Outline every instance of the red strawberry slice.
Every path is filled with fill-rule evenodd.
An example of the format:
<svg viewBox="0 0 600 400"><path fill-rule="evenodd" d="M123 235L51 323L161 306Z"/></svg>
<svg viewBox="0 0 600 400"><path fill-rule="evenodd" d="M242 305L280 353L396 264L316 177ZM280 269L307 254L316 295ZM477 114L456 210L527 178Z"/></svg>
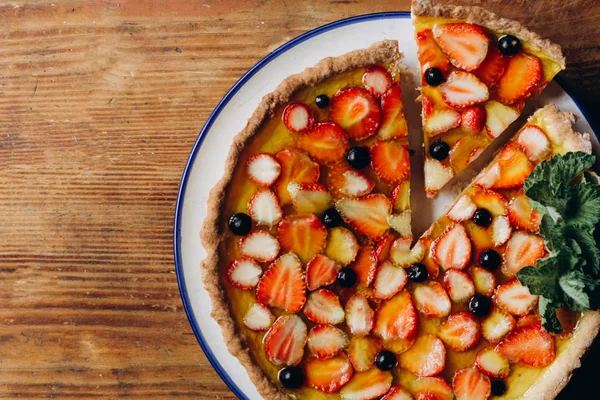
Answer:
<svg viewBox="0 0 600 400"><path fill-rule="evenodd" d="M527 287L522 285L516 278L497 287L494 296L494 300L498 306L516 316L526 316L536 305L538 300L538 296L532 295Z"/></svg>
<svg viewBox="0 0 600 400"><path fill-rule="evenodd" d="M295 149L289 148L281 150L275 154L275 157L281 165L281 172L279 177L275 183L275 191L280 201L282 206L286 205L291 203L291 199L288 189L289 182L308 183L314 183L318 182L320 174L320 165L313 161L305 154Z"/></svg>
<svg viewBox="0 0 600 400"><path fill-rule="evenodd" d="M443 101L451 107L456 108L463 108L486 101L489 97L489 91L486 85L482 82L474 75L470 73L462 71L453 71L448 77L445 83L439 86Z"/></svg>
<svg viewBox="0 0 600 400"><path fill-rule="evenodd" d="M347 151L350 147L350 143L348 137L342 128L334 122L322 122L317 124L308 132L298 138L296 143L299 149L306 151L312 158L325 165L332 165L343 159Z"/></svg>
<svg viewBox="0 0 600 400"><path fill-rule="evenodd" d="M471 243L467 233L463 225L458 222L449 226L443 234L433 242L431 251L434 261L446 270L450 268L463 269L469 263L471 256Z"/></svg>
<svg viewBox="0 0 600 400"><path fill-rule="evenodd" d="M425 188L427 197L430 198L434 196L454 175L452 168L443 164L439 161L432 158L426 157L424 168L425 182Z"/></svg>
<svg viewBox="0 0 600 400"><path fill-rule="evenodd" d="M448 23L434 26L433 31L434 39L449 58L452 64L458 68L468 71L472 71L478 68L486 58L490 41L488 36L484 29L480 26L468 23Z"/></svg>
<svg viewBox="0 0 600 400"><path fill-rule="evenodd" d="M277 224L281 219L283 214L276 195L270 189L261 189L255 193L248 203L248 211L253 220L259 225L271 227Z"/></svg>
<svg viewBox="0 0 600 400"><path fill-rule="evenodd" d="M489 343L496 344L515 328L516 322L512 315L507 312L502 308L494 306L489 314L481 321L482 335Z"/></svg>
<svg viewBox="0 0 600 400"><path fill-rule="evenodd" d="M393 339L387 340L383 342L383 348L397 354L400 354L410 349L416 340L417 335L414 334L404 339Z"/></svg>
<svg viewBox="0 0 600 400"><path fill-rule="evenodd" d="M272 156L266 153L262 153L254 156L249 159L246 167L249 180L261 187L269 187L276 181L279 176L281 171L281 167L278 161Z"/></svg>
<svg viewBox="0 0 600 400"><path fill-rule="evenodd" d="M304 353L304 349L307 339L307 328L305 324L299 316L294 314L288 314L278 318L264 337L265 352L270 362L278 366L282 365L293 366L299 364L303 357Z"/></svg>
<svg viewBox="0 0 600 400"><path fill-rule="evenodd" d="M430 114L424 113L423 116L423 130L428 136L433 137L448 131L461 125L461 114L457 111L450 108L435 108ZM424 106L425 102L426 96L423 96Z"/></svg>
<svg viewBox="0 0 600 400"><path fill-rule="evenodd" d="M349 345L347 349L347 352L355 371L362 372L367 370L373 367L375 358L382 348L382 343L380 339L371 337L352 337Z"/></svg>
<svg viewBox="0 0 600 400"><path fill-rule="evenodd" d="M351 268L356 272L358 277L358 281L364 283L367 287L372 283L375 278L375 274L377 270L377 261L374 248L372 245L367 245L362 247L359 251L354 262L352 263Z"/></svg>
<svg viewBox="0 0 600 400"><path fill-rule="evenodd" d="M331 167L328 174L328 187L333 196L338 199L344 197L359 197L369 194L373 189L376 184L363 173L363 172L352 169L346 162L341 162Z"/></svg>
<svg viewBox="0 0 600 400"><path fill-rule="evenodd" d="M393 210L399 212L403 212L408 210L410 206L410 181L408 179L393 187L391 194L391 198L393 205Z"/></svg>
<svg viewBox="0 0 600 400"><path fill-rule="evenodd" d="M377 65L373 65L366 67L365 72L362 78L362 81L365 87L373 96L378 97L382 96L392 85L392 78L388 72L384 67Z"/></svg>
<svg viewBox="0 0 600 400"><path fill-rule="evenodd" d="M252 258L260 262L271 262L276 258L280 250L280 245L278 241L266 231L257 230L244 237L241 238L239 242L240 253L244 256Z"/></svg>
<svg viewBox="0 0 600 400"><path fill-rule="evenodd" d="M444 276L444 285L447 292L453 302L460 303L466 303L475 293L475 287L473 281L468 274L463 271L454 269L449 269Z"/></svg>
<svg viewBox="0 0 600 400"><path fill-rule="evenodd" d="M397 293L403 289L408 280L407 274L403 268L396 267L390 261L385 261L380 264L377 270L374 287L374 296L379 299L386 300L392 298Z"/></svg>
<svg viewBox="0 0 600 400"><path fill-rule="evenodd" d="M413 398L409 391L405 388L401 386L393 386L390 390L385 396L380 399L383 400L413 400Z"/></svg>
<svg viewBox="0 0 600 400"><path fill-rule="evenodd" d="M294 208L298 213L309 213L320 214L330 207L332 199L331 195L325 187L317 183L302 183L292 182L288 184L288 191L291 197Z"/></svg>
<svg viewBox="0 0 600 400"><path fill-rule="evenodd" d="M519 327L512 332L501 342L496 346L495 350L501 355L513 363L517 363L535 367L543 367L549 365L555 358L555 346L553 337L544 330L536 326Z"/></svg>
<svg viewBox="0 0 600 400"><path fill-rule="evenodd" d="M349 342L348 336L341 330L331 325L315 325L310 331L308 335L308 349L316 358L331 358L348 346Z"/></svg>
<svg viewBox="0 0 600 400"><path fill-rule="evenodd" d="M464 195L459 198L447 214L448 218L455 222L460 222L471 219L471 218L477 209L477 205L472 201L469 195Z"/></svg>
<svg viewBox="0 0 600 400"><path fill-rule="evenodd" d="M325 250L325 254L330 258L343 266L347 265L353 261L356 257L359 249L359 245L354 235L348 229L341 227L337 227L330 230L328 235L327 244Z"/></svg>
<svg viewBox="0 0 600 400"><path fill-rule="evenodd" d="M493 187L495 183L500 177L501 172L500 167L498 163L492 160L492 163L487 167L476 177L475 182L476 185L483 188L489 188Z"/></svg>
<svg viewBox="0 0 600 400"><path fill-rule="evenodd" d="M384 194L372 194L356 199L344 198L336 202L336 207L345 222L352 227L358 232L375 241L381 240L388 231L388 227L387 217L391 215L392 207L391 201Z"/></svg>
<svg viewBox="0 0 600 400"><path fill-rule="evenodd" d="M542 215L531 207L529 199L521 190L511 201L508 207L508 217L511 223L516 229L529 231L535 233L539 231L539 226L541 222Z"/></svg>
<svg viewBox="0 0 600 400"><path fill-rule="evenodd" d="M229 265L227 272L228 280L232 286L242 290L249 290L255 287L258 283L263 272L261 266L251 258L247 257L243 257L233 261Z"/></svg>
<svg viewBox="0 0 600 400"><path fill-rule="evenodd" d="M506 245L506 249L503 256L504 260L502 267L502 272L509 277L514 277L519 270L526 266L534 266L537 260L545 256L546 253L544 239L537 235L520 231L513 233Z"/></svg>
<svg viewBox="0 0 600 400"><path fill-rule="evenodd" d="M442 341L434 335L429 334L418 337L413 346L404 353L400 354L399 359L400 366L414 375L421 377L428 377L436 375L443 371L446 363L446 350Z"/></svg>
<svg viewBox="0 0 600 400"><path fill-rule="evenodd" d="M506 69L508 63L508 59L500 53L500 51L495 47L490 47L488 50L487 56L480 66L473 73L483 82L490 87L494 86L503 75Z"/></svg>
<svg viewBox="0 0 600 400"><path fill-rule="evenodd" d="M332 358L326 359L313 358L308 360L304 365L305 383L308 386L325 393L336 393L349 381L353 374L352 366L347 356L343 353L339 353L338 355Z"/></svg>
<svg viewBox="0 0 600 400"><path fill-rule="evenodd" d="M542 65L539 59L523 52L509 58L509 61L504 74L500 79L496 88L497 95L504 104L512 104L519 100L528 98L541 81L542 75Z"/></svg>
<svg viewBox="0 0 600 400"><path fill-rule="evenodd" d="M538 329L542 329L542 325L541 320L539 316L535 314L529 314L528 316L522 317L517 320L517 327L522 328L522 327L533 326L537 327Z"/></svg>
<svg viewBox="0 0 600 400"><path fill-rule="evenodd" d="M425 377L413 380L408 383L409 388L415 397L415 400L454 400L454 395L451 387L442 377Z"/></svg>
<svg viewBox="0 0 600 400"><path fill-rule="evenodd" d="M381 116L381 112L375 98L365 89L354 87L342 89L335 94L331 99L330 112L330 117L332 121L338 124L347 132L351 139L357 140L361 140L373 135L380 126Z"/></svg>
<svg viewBox="0 0 600 400"><path fill-rule="evenodd" d="M510 372L510 365L507 359L502 356L492 348L485 348L478 352L475 362L476 367L484 374L493 378L503 379L509 376Z"/></svg>
<svg viewBox="0 0 600 400"><path fill-rule="evenodd" d="M381 180L390 184L398 184L410 176L410 156L406 147L397 141L384 141L378 143L371 148L371 165Z"/></svg>
<svg viewBox="0 0 600 400"><path fill-rule="evenodd" d="M460 370L456 372L453 378L453 390L457 400L487 400L491 393L491 384L490 379L475 368L471 367Z"/></svg>
<svg viewBox="0 0 600 400"><path fill-rule="evenodd" d="M418 57L423 73L429 68L434 67L446 72L450 68L450 63L444 52L440 49L433 36L433 32L429 29L416 32L416 38L418 50Z"/></svg>
<svg viewBox="0 0 600 400"><path fill-rule="evenodd" d="M451 303L448 295L441 284L435 281L431 281L426 283L420 284L414 287L413 295L416 308L422 313L430 317L441 318L449 315L451 308Z"/></svg>
<svg viewBox="0 0 600 400"><path fill-rule="evenodd" d="M346 322L351 334L355 337L360 337L368 335L373 328L374 318L374 312L371 308L367 299L362 294L354 294L347 302L345 308Z"/></svg>
<svg viewBox="0 0 600 400"><path fill-rule="evenodd" d="M528 125L520 131L517 142L525 153L531 162L537 163L546 158L551 153L551 144L545 133L538 127L534 125Z"/></svg>
<svg viewBox="0 0 600 400"><path fill-rule="evenodd" d="M283 118L284 125L291 131L297 133L301 133L306 132L311 129L314 123L314 118L310 109L307 105L300 103L291 103L284 109Z"/></svg>
<svg viewBox="0 0 600 400"><path fill-rule="evenodd" d="M498 216L493 219L489 229L491 233L493 244L494 246L499 247L506 243L510 237L512 233L512 227L509 218L505 216Z"/></svg>
<svg viewBox="0 0 600 400"><path fill-rule="evenodd" d="M341 398L344 400L371 400L380 398L383 395L388 392L391 387L393 378L391 373L388 371L382 371L376 368L372 368L366 371L355 373L352 378L340 392Z"/></svg>
<svg viewBox="0 0 600 400"><path fill-rule="evenodd" d="M404 113L401 89L399 83L396 83L387 90L381 97L381 102L382 118L381 125L378 132L378 136L383 140L387 140L406 137L408 133L407 124Z"/></svg>
<svg viewBox="0 0 600 400"><path fill-rule="evenodd" d="M472 266L468 268L468 272L474 282L475 288L476 293L489 297L493 295L494 290L496 286L496 279L493 273L487 270L480 266Z"/></svg>
<svg viewBox="0 0 600 400"><path fill-rule="evenodd" d="M338 324L344 321L345 314L343 309L340 304L338 296L334 293L326 289L319 289L310 294L303 311L307 318L311 321L320 324Z"/></svg>
<svg viewBox="0 0 600 400"><path fill-rule="evenodd" d="M486 117L485 108L479 105L475 105L462 110L461 115L461 125L467 132L471 134L476 135L483 130L486 121Z"/></svg>
<svg viewBox="0 0 600 400"><path fill-rule="evenodd" d="M313 214L298 214L296 215L287 215L279 224L277 230L277 236L282 248L283 252L291 252L295 254L299 257L304 265L313 257L324 250L327 240L327 229L319 219Z"/></svg>
<svg viewBox="0 0 600 400"><path fill-rule="evenodd" d="M487 133L490 138L494 139L504 132L507 127L519 117L520 114L518 110L512 107L507 106L499 102L492 100L485 103L486 116L487 116L485 128Z"/></svg>
<svg viewBox="0 0 600 400"><path fill-rule="evenodd" d="M376 243L374 251L377 262L380 263L389 259L390 257L390 253L393 243L395 239L395 236L391 234L386 234L381 240Z"/></svg>
<svg viewBox="0 0 600 400"><path fill-rule="evenodd" d="M500 193L496 191L482 188L478 190L471 194L471 198L473 202L477 205L477 208L483 208L489 211L493 216L505 215L508 204L508 201L505 196Z"/></svg>
<svg viewBox="0 0 600 400"><path fill-rule="evenodd" d="M412 238L398 238L393 243L390 252L390 259L396 266L405 268L414 263L422 261L425 254L425 246L422 240L417 241L412 249L411 248ZM430 278L432 274L430 270Z"/></svg>
<svg viewBox="0 0 600 400"><path fill-rule="evenodd" d="M269 329L274 321L274 317L269 308L262 304L258 303L254 303L247 311L244 317L244 325L249 329L253 331L263 331Z"/></svg>
<svg viewBox="0 0 600 400"><path fill-rule="evenodd" d="M449 347L456 351L462 352L473 348L479 341L481 330L479 324L471 312L458 312L457 313L450 315L447 320L442 323L438 332L438 337Z"/></svg>
<svg viewBox="0 0 600 400"><path fill-rule="evenodd" d="M293 254L288 253L283 255L274 262L266 271L260 281L257 288L257 299L260 303L285 310L289 312L296 312L300 310L306 301L305 285L302 267L298 258Z"/></svg>
<svg viewBox="0 0 600 400"><path fill-rule="evenodd" d="M415 336L417 325L417 317L411 296L405 289L397 294L391 299L383 302L379 305L375 313L375 324L373 333L385 341L389 340L404 339Z"/></svg>
<svg viewBox="0 0 600 400"><path fill-rule="evenodd" d="M307 263L306 272L306 285L308 290L312 291L317 289L320 287L329 285L335 282L338 274L342 267L334 261L322 254L317 254Z"/></svg>
<svg viewBox="0 0 600 400"><path fill-rule="evenodd" d="M400 234L401 237L406 238L412 238L411 213L410 209L399 214L393 214L388 217L388 223L391 228Z"/></svg>
<svg viewBox="0 0 600 400"><path fill-rule="evenodd" d="M524 181L529 175L533 171L534 167L525 154L515 143L510 143L503 148L499 155L498 162L500 170L500 174L493 184L491 188L502 189L513 189L521 187Z"/></svg>

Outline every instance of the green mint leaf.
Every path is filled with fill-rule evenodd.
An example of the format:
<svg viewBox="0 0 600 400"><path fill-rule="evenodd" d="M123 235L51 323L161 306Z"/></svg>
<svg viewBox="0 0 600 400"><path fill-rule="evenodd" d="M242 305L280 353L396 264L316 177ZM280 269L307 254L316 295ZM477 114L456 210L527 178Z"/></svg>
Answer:
<svg viewBox="0 0 600 400"><path fill-rule="evenodd" d="M548 332L553 333L562 333L563 329L561 324L556 315L556 308L561 306L554 303L550 300L543 296L539 298L538 306L540 315L542 318L542 325Z"/></svg>
<svg viewBox="0 0 600 400"><path fill-rule="evenodd" d="M564 293L566 302L572 310L579 311L589 310L590 306L590 299L585 290L591 286L593 286L593 282L586 277L585 274L579 271L571 271L559 277L558 284Z"/></svg>
<svg viewBox="0 0 600 400"><path fill-rule="evenodd" d="M585 225L593 227L600 221L600 185L593 183L582 183L573 186L570 190L570 200L564 216L564 222L575 225Z"/></svg>
<svg viewBox="0 0 600 400"><path fill-rule="evenodd" d="M564 235L569 238L568 242L569 246L573 253L578 255L581 260L580 264L583 270L584 271L594 277L600 277L600 252L597 247L596 240L593 235L594 233L594 227L573 225L569 224L563 228Z"/></svg>
<svg viewBox="0 0 600 400"><path fill-rule="evenodd" d="M551 252L555 252L559 250L564 247L565 242L565 238L561 226L555 223L555 222L549 214L544 215L540 224L540 233L543 237L545 241L546 246Z"/></svg>
<svg viewBox="0 0 600 400"><path fill-rule="evenodd" d="M538 260L535 267L525 267L516 273L517 278L522 285L527 286L531 294L543 296L549 299L562 299L561 288L557 285L559 277L563 274L563 266L557 256L547 258Z"/></svg>

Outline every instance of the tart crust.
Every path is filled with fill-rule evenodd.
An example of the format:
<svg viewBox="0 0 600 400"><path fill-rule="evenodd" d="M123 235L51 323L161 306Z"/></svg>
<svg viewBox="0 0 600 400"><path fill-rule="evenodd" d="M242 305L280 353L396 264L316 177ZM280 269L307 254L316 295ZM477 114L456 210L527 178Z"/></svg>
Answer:
<svg viewBox="0 0 600 400"><path fill-rule="evenodd" d="M517 21L501 17L478 6L460 6L436 4L428 0L413 0L411 10L413 18L417 16L435 17L442 18L464 20L473 23L485 26L494 31L510 34L537 47L548 55L564 69L566 64L565 58L559 45L554 43L527 29Z"/></svg>
<svg viewBox="0 0 600 400"><path fill-rule="evenodd" d="M235 136L225 164L224 176L210 192L208 203L208 212L201 231L201 241L207 252L207 258L200 264L205 288L208 292L212 301L212 316L221 326L223 337L231 354L237 357L246 370L251 380L264 398L271 400L286 400L290 398L276 387L253 360L251 355L237 331L226 299L221 288L221 275L219 269L220 252L223 241L223 236L221 220L227 189L231 181L240 156L246 144L259 130L264 122L273 116L276 108L286 103L297 90L315 85L334 75L372 64L387 63L400 65L399 61L402 56L398 49L397 41L388 40L375 43L366 49L352 51L337 57L324 58L313 67L307 68L302 72L288 77L271 93L264 96L261 102L250 118L245 128Z"/></svg>

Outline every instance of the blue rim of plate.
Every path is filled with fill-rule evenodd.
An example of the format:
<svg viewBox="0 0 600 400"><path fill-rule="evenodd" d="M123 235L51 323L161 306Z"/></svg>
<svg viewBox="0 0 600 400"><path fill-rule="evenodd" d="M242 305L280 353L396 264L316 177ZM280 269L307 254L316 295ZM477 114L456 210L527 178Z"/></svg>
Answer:
<svg viewBox="0 0 600 400"><path fill-rule="evenodd" d="M174 254L177 280L184 308L193 331L208 360L224 382L237 397L242 400L250 400L227 373L207 343L193 312L186 285L181 256L181 216L190 170L206 135L217 117L242 86L260 70L265 66L282 54L303 42L330 30L361 22L384 19L410 18L410 12L385 12L357 16L333 22L319 27L305 33L287 42L263 58L241 77L224 96L207 119L194 144L183 172L176 204L174 227ZM569 94L562 79L556 78L557 82L578 108L589 124L590 120L578 101ZM594 133L599 131L592 126Z"/></svg>

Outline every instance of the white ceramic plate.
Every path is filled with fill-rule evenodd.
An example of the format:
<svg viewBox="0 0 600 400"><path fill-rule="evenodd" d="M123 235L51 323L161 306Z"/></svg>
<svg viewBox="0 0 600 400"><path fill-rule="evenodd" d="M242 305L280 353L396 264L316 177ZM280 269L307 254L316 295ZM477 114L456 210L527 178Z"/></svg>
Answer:
<svg viewBox="0 0 600 400"><path fill-rule="evenodd" d="M182 178L176 210L174 238L176 270L183 302L191 325L210 362L225 382L240 399L262 399L243 367L227 350L219 325L210 317L211 301L202 284L199 265L207 254L200 244L199 233L207 211L208 192L222 176L226 157L234 135L241 131L264 95L274 90L283 79L315 64L325 57L340 55L349 51L367 47L374 42L386 39L398 40L400 49L404 54L403 62L414 75L418 77L416 47L409 13L383 13L356 17L336 22L313 30L287 43L263 59L236 83L214 110L201 131L191 153ZM454 188L447 190L431 201L425 199L422 189L422 152L416 151L412 161L413 181L413 233L418 237L454 198L458 185L448 185ZM557 83L552 83L537 100L526 108L520 121L482 155L474 167L477 169L489 162L495 149L507 140L533 110L542 105L554 102L560 109L572 112L579 116L575 130L593 133L584 116L574 100ZM417 95L414 84L406 78L403 82L404 100L409 127L411 148L418 151L422 144L419 106L414 101ZM457 177L460 182L473 176L474 171L466 171ZM595 150L600 147L597 138L593 135Z"/></svg>

